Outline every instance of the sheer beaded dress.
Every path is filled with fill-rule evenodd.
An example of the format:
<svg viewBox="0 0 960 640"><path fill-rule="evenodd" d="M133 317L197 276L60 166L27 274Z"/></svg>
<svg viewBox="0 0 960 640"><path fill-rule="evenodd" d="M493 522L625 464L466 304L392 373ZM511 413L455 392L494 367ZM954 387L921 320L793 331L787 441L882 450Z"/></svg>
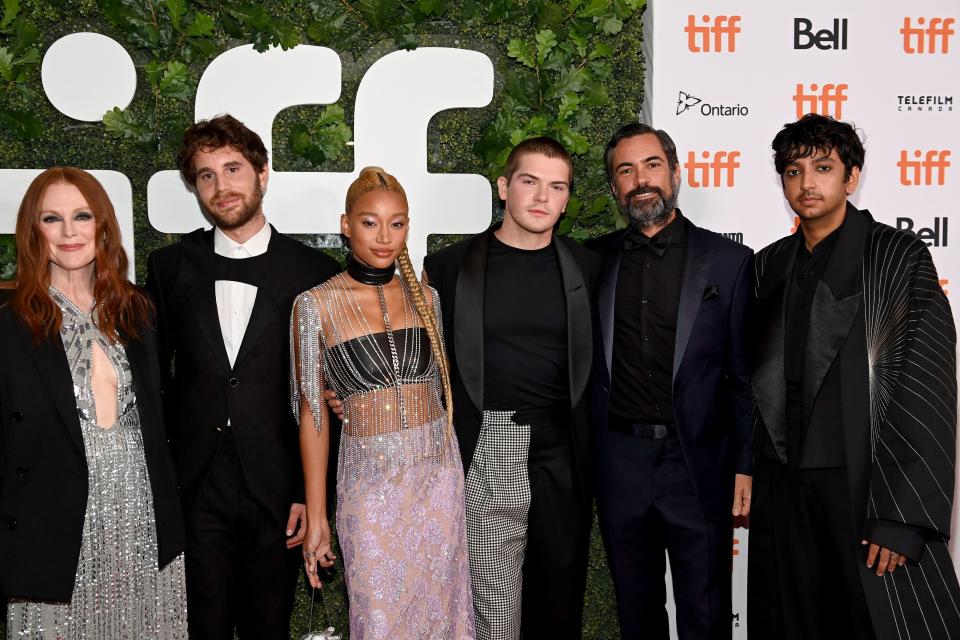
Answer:
<svg viewBox="0 0 960 640"><path fill-rule="evenodd" d="M88 494L78 566L70 604L10 600L8 607L8 639L57 640L131 639L187 640L184 568L182 554L160 571L153 501L131 371L123 346L108 340L98 329L90 313L83 312L55 288L48 291L64 314L60 333L73 380L88 470ZM98 345L115 371L117 384L117 419L111 426L98 426L91 378L94 344Z"/></svg>
<svg viewBox="0 0 960 640"><path fill-rule="evenodd" d="M382 286L377 285L382 315L372 325L364 315L343 273L298 296L292 319L292 407L298 418L303 397L320 429L324 387L332 388L344 404L344 419L339 451L336 522L350 602L350 638L419 638L460 640L475 637L464 516L464 482L458 447L441 402L442 380L425 331L403 280L403 314L399 319L388 316ZM440 318L437 294L431 290L435 317Z"/></svg>

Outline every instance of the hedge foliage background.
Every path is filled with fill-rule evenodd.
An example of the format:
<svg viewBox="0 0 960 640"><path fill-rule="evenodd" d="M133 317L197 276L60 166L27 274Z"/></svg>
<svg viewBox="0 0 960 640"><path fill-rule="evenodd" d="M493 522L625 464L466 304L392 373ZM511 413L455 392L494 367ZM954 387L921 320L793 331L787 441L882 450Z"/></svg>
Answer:
<svg viewBox="0 0 960 640"><path fill-rule="evenodd" d="M174 168L174 153L182 131L191 124L197 81L208 64L220 53L235 46L253 43L258 50L307 44L329 46L339 54L344 67L342 99L334 105L293 107L280 113L274 124L273 168L278 171L351 171L354 167L351 147L353 102L359 82L372 63L390 51L425 46L463 47L480 51L492 58L496 70L494 99L487 108L444 111L431 120L428 137L428 169L433 172L480 173L496 179L511 147L526 137L544 134L559 138L574 154L576 175L573 196L558 230L580 240L623 226L603 176L602 149L609 135L625 122L636 120L642 98L644 67L641 50L641 16L646 0L277 0L222 2L215 0L2 0L0 23L0 168L42 168L57 164L121 171L133 184L138 280L143 281L148 252L177 238L154 231L146 216L146 186L153 173ZM129 52L137 67L138 89L129 108L108 111L100 123L77 122L59 113L46 99L40 80L40 63L45 50L61 36L80 31L100 32L116 40ZM583 637L608 639L618 637L612 589L595 526ZM338 629L347 630L342 580L337 576L326 591L327 606ZM13 237L0 235L0 279L15 278ZM293 638L305 632L309 593L301 590L294 622ZM302 239L343 258L338 236L310 236ZM452 237L432 236L432 250L451 241ZM496 218L503 214L498 201L493 203Z"/></svg>

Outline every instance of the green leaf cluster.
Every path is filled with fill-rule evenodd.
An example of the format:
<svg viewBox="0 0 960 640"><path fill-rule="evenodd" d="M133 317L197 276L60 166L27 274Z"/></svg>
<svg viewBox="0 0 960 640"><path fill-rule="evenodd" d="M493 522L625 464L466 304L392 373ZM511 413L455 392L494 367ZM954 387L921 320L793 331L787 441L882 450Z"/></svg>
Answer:
<svg viewBox="0 0 960 640"><path fill-rule="evenodd" d="M308 160L313 166L320 167L329 161L338 158L352 137L352 130L345 122L345 113L342 107L336 104L325 107L318 118L309 123L296 123L290 128L289 143L293 152Z"/></svg>
<svg viewBox="0 0 960 640"><path fill-rule="evenodd" d="M37 93L30 89L27 80L35 70L40 60L40 54L37 46L40 34L35 24L26 18L22 11L20 0L3 0L3 13L0 19L0 80L0 123L19 139L26 140L38 138L43 133L43 125L39 118L29 106Z"/></svg>

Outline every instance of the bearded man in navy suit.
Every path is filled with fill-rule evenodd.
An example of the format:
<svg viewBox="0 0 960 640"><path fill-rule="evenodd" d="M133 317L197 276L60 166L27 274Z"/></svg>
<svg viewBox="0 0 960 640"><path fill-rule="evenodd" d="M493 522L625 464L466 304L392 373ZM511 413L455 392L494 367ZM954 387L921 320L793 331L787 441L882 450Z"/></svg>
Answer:
<svg viewBox="0 0 960 640"><path fill-rule="evenodd" d="M731 577L732 517L749 515L751 483L751 421L752 399L747 358L745 318L751 295L752 250L693 224L676 206L681 175L675 145L666 132L636 123L621 128L608 143L605 155L610 186L630 226L591 243L604 259L598 293L599 329L594 350L593 429L599 518L616 591L622 637L668 638L664 549L669 554L680 639L731 638Z"/></svg>

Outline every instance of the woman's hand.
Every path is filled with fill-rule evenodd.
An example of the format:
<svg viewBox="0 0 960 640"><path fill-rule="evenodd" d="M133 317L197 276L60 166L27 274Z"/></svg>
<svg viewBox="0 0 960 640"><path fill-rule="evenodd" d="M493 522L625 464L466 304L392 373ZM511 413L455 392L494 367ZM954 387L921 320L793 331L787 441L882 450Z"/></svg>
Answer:
<svg viewBox="0 0 960 640"><path fill-rule="evenodd" d="M318 523L308 522L306 534L303 543L303 554L305 567L308 579L313 588L323 588L318 573L318 567L328 568L333 566L336 558L331 545L331 534L328 520L322 517Z"/></svg>

